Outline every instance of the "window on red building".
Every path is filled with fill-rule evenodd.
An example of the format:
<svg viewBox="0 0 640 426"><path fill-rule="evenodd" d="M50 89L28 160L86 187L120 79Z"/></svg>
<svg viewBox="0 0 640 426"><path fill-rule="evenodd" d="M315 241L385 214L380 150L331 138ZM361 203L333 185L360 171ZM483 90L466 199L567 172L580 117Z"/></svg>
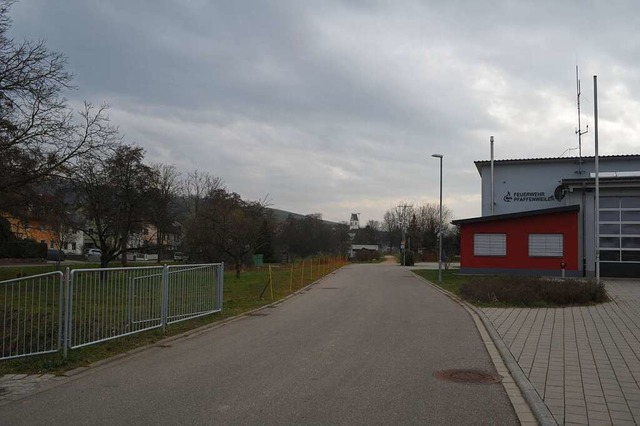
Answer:
<svg viewBox="0 0 640 426"><path fill-rule="evenodd" d="M490 234L474 234L474 256L506 256L506 234Z"/></svg>
<svg viewBox="0 0 640 426"><path fill-rule="evenodd" d="M563 257L563 234L529 234L529 257Z"/></svg>

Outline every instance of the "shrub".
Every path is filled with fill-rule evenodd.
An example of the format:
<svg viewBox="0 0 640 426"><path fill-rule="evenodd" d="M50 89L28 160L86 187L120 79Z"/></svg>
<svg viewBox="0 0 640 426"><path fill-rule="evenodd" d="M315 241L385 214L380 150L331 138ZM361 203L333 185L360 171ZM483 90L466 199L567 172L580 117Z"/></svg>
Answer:
<svg viewBox="0 0 640 426"><path fill-rule="evenodd" d="M592 281L573 279L550 279L534 277L473 277L460 286L460 296L464 299L472 302L517 304L527 306L537 306L547 304L552 304L562 306L606 302L608 298L603 284Z"/></svg>
<svg viewBox="0 0 640 426"><path fill-rule="evenodd" d="M47 245L43 243L38 243L31 240L18 240L16 241L0 242L0 258L45 258L47 253Z"/></svg>
<svg viewBox="0 0 640 426"><path fill-rule="evenodd" d="M376 250L372 250L362 249L356 251L355 259L359 262L369 262L373 260L378 260L380 256L379 257L379 252Z"/></svg>
<svg viewBox="0 0 640 426"><path fill-rule="evenodd" d="M410 250L406 250L404 254L405 265L403 266L414 266L415 264L415 256L414 252ZM397 254L396 259L399 264L402 265L403 259L403 253L401 252Z"/></svg>

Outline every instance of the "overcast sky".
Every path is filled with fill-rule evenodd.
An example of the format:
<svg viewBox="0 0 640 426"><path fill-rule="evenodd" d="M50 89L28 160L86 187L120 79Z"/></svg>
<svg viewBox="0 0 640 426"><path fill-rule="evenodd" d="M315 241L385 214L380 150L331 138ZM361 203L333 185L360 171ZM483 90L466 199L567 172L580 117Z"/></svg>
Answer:
<svg viewBox="0 0 640 426"><path fill-rule="evenodd" d="M143 146L149 162L173 163L184 173L198 169L222 178L228 188L251 200L268 198L274 207L304 214L320 212L326 220L348 221L351 212L361 212L361 221L381 220L385 211L403 202L438 203L439 162L431 153L444 154L444 202L458 218L480 216L480 178L472 161L489 159L489 136L495 135L497 159L577 155L577 135L575 65L581 66L583 127L593 128L593 74L598 74L600 154L628 154L640 152L640 56L639 3L632 1L372 1L54 0L21 0L11 8L13 38L45 39L50 49L65 53L78 90L65 94L74 105L86 101L111 104L110 116L129 142ZM583 155L593 155L593 131L583 136Z"/></svg>

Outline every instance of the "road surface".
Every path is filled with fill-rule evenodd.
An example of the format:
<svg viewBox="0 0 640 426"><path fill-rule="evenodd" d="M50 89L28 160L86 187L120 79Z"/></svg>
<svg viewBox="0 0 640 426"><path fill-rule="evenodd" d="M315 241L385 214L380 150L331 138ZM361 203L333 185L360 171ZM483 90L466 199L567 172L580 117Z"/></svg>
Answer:
<svg viewBox="0 0 640 426"><path fill-rule="evenodd" d="M443 369L473 369L496 373L472 319L464 309L412 275L409 270L395 265L351 265L336 272L301 294L283 303L227 325L134 354L70 378L52 388L0 407L0 425L105 424L191 424L275 425L288 424L319 425L399 424L457 425L466 424L519 424L502 384L458 384L439 381L433 374Z"/></svg>

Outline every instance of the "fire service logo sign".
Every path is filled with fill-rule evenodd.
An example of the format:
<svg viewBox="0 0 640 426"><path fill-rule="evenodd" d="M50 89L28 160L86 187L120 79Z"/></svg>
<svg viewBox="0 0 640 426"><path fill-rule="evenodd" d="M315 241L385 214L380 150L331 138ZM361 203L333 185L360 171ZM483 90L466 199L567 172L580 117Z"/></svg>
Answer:
<svg viewBox="0 0 640 426"><path fill-rule="evenodd" d="M512 195L509 190L503 198L504 201L508 203L513 202L544 202L555 201L556 199L555 195L549 195L545 192L514 192Z"/></svg>

